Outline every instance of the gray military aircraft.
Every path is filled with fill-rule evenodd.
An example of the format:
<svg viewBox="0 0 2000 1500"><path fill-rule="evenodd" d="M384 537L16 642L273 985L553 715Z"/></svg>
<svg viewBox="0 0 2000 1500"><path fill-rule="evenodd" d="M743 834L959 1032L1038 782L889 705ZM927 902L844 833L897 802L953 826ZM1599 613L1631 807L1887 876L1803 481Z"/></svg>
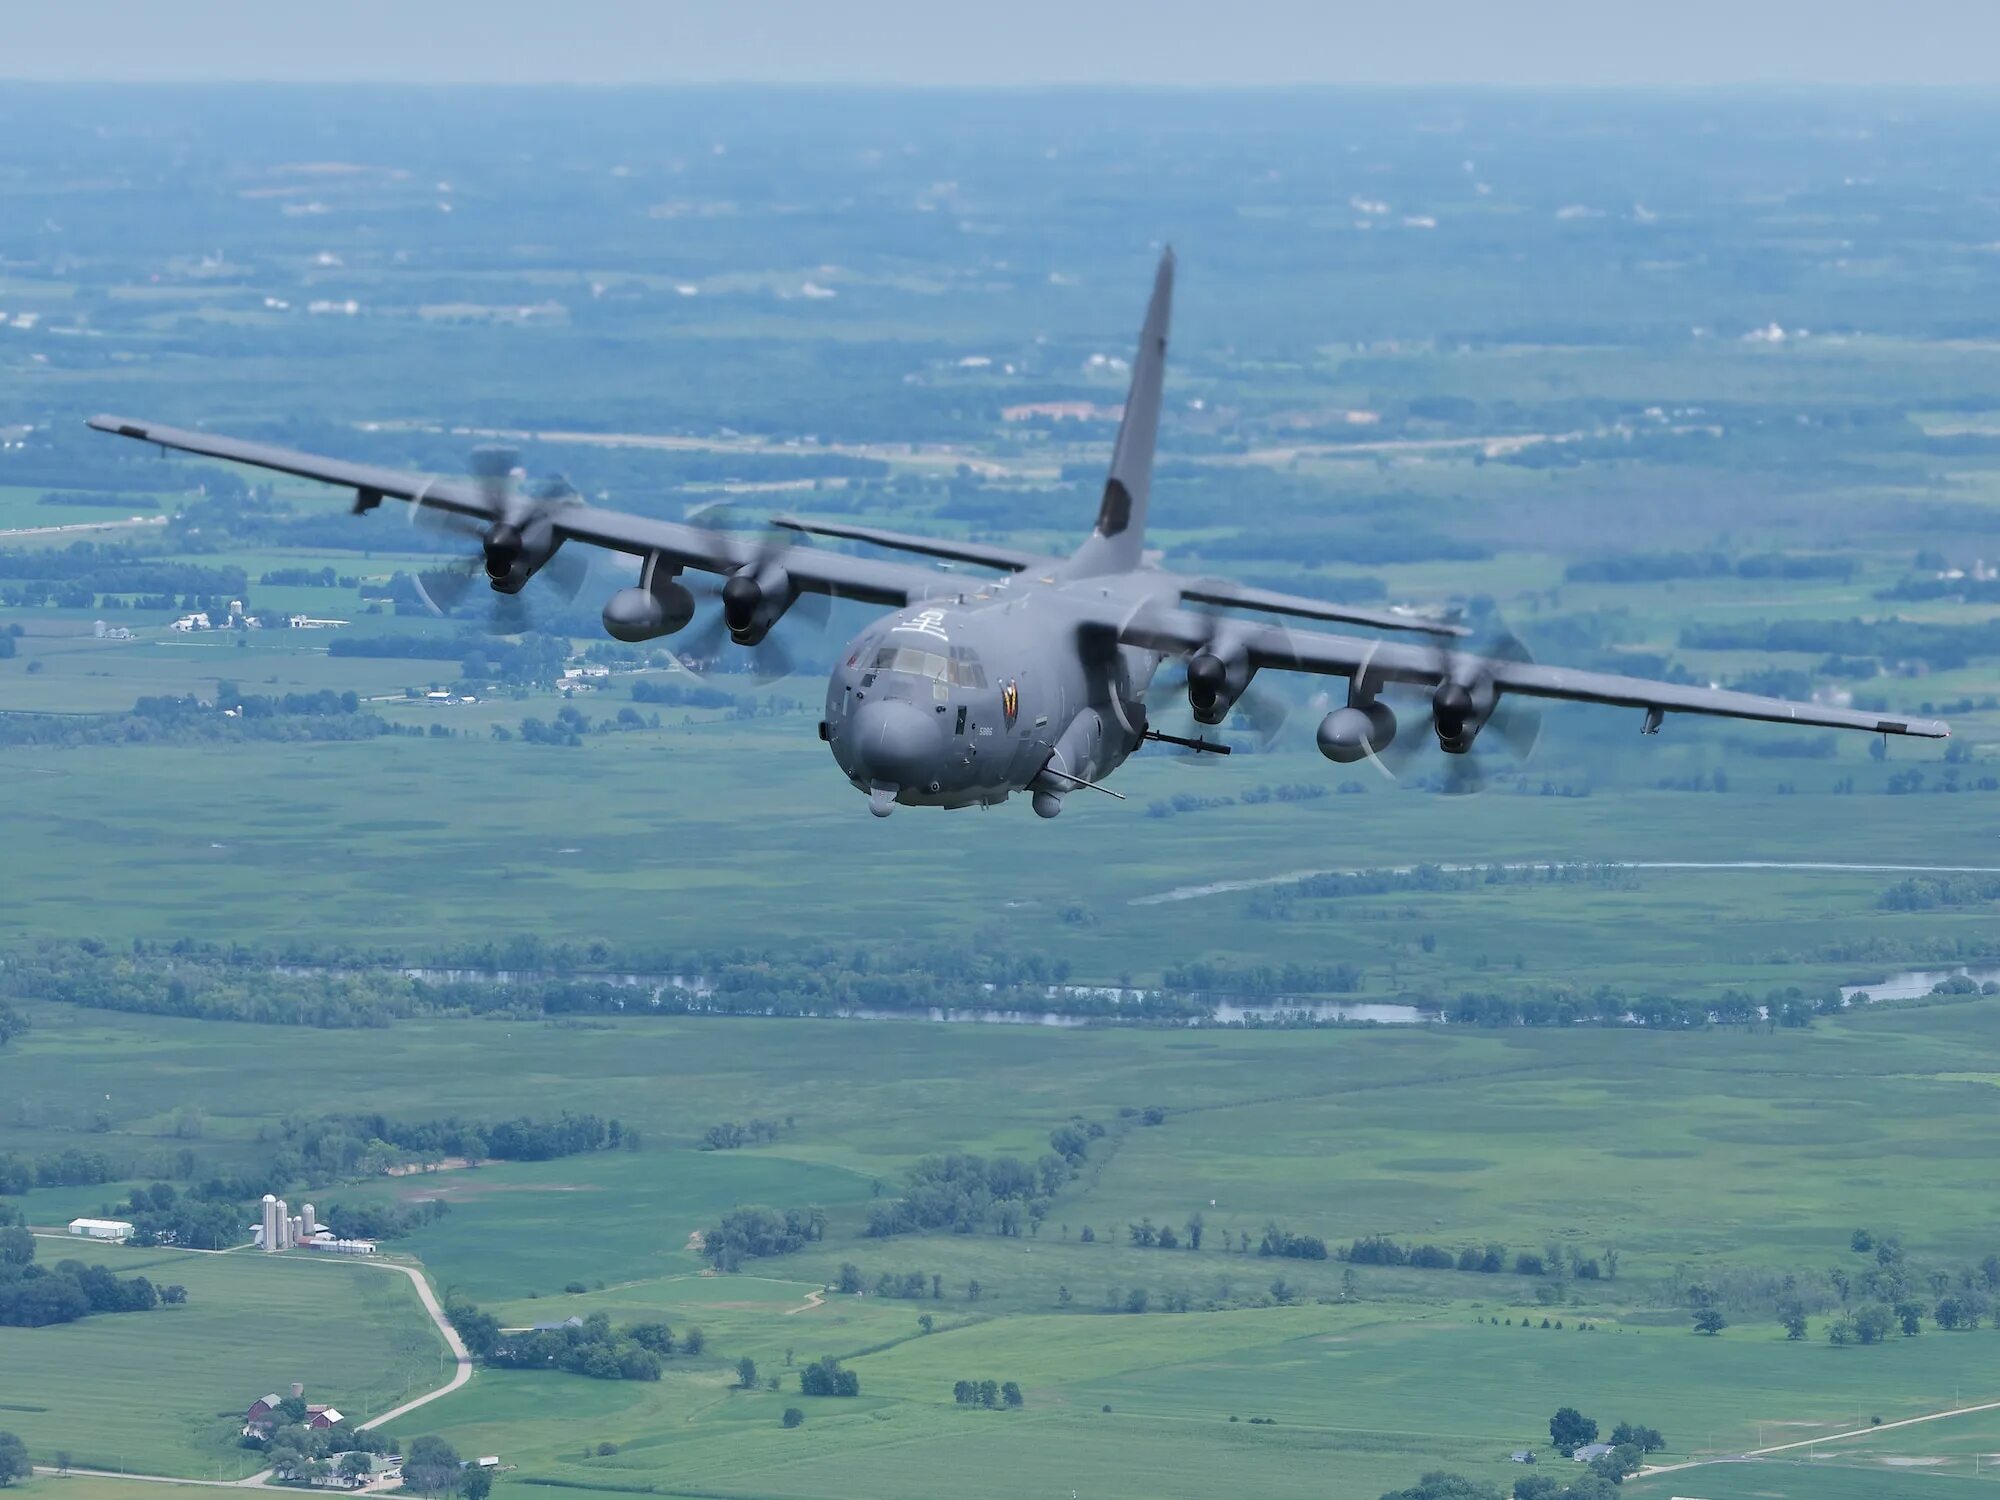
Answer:
<svg viewBox="0 0 2000 1500"><path fill-rule="evenodd" d="M89 425L124 437L353 489L357 515L396 497L463 530L477 543L476 565L499 595L516 595L542 568L575 569L571 544L611 549L639 560L639 583L612 594L602 611L605 631L626 643L669 636L688 626L699 609L683 570L721 575L720 620L737 646L757 648L802 596L835 596L893 608L854 638L831 675L820 733L841 769L881 817L900 805L984 807L1026 790L1041 817L1055 817L1075 789L1105 791L1104 778L1149 740L1199 756L1229 753L1221 740L1162 732L1148 718L1148 695L1163 664L1176 663L1195 722L1218 727L1240 706L1268 732L1276 717L1252 687L1259 672L1290 671L1346 679L1345 701L1320 720L1317 745L1331 761L1390 766L1400 728L1383 690L1422 691L1429 732L1446 755L1466 756L1486 728L1519 745L1504 699L1574 700L1642 710L1642 734L1654 735L1669 712L1938 738L1949 734L1943 722L1534 664L1515 646L1480 655L1452 644L1465 627L1412 612L1367 610L1161 570L1142 553L1161 405L1174 267L1170 249L1161 259L1132 371L1131 386L1093 530L1068 558L801 517L776 518L786 537L813 533L993 570L976 577L921 564L800 546L598 508L561 489L518 495L507 463L463 479L404 472L118 417L96 416ZM1427 638L1401 641L1301 629L1257 616L1349 624Z"/></svg>

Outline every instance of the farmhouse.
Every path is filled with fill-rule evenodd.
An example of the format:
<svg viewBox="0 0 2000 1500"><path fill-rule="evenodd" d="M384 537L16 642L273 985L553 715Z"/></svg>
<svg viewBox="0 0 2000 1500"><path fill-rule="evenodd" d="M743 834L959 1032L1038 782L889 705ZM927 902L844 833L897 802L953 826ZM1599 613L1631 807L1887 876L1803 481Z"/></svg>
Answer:
<svg viewBox="0 0 2000 1500"><path fill-rule="evenodd" d="M126 1221L80 1217L69 1222L68 1231L72 1235L100 1240L122 1242L134 1233L134 1226Z"/></svg>
<svg viewBox="0 0 2000 1500"><path fill-rule="evenodd" d="M304 1385L295 1381L291 1386L289 1397L281 1397L275 1393L268 1394L253 1402L246 1412L243 1432L245 1436L268 1437L273 1429L292 1419L309 1429L322 1430L338 1425L346 1419L337 1408L329 1404L304 1402Z"/></svg>
<svg viewBox="0 0 2000 1500"><path fill-rule="evenodd" d="M1572 1456L1574 1462L1587 1463L1613 1453L1613 1445L1599 1442L1578 1447Z"/></svg>

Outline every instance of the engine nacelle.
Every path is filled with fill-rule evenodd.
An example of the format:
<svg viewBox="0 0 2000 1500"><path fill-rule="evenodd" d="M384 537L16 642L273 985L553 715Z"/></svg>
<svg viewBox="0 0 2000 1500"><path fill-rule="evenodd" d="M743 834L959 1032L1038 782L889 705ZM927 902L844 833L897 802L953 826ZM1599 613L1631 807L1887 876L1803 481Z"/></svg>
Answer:
<svg viewBox="0 0 2000 1500"><path fill-rule="evenodd" d="M1193 656L1187 666L1187 689L1190 706L1198 722L1212 726L1222 724L1249 683L1254 670L1240 645L1214 642Z"/></svg>
<svg viewBox="0 0 2000 1500"><path fill-rule="evenodd" d="M733 641L742 646L753 646L761 642L798 597L797 587L781 565L770 563L760 568L746 568L730 576L721 591L724 620Z"/></svg>
<svg viewBox="0 0 2000 1500"><path fill-rule="evenodd" d="M1333 710L1324 717L1317 730L1317 743L1322 754L1338 764L1352 764L1386 748L1395 737L1396 723L1393 713L1379 701L1362 707L1348 706Z"/></svg>
<svg viewBox="0 0 2000 1500"><path fill-rule="evenodd" d="M553 555L561 541L546 518L538 516L521 526L508 521L498 521L487 530L482 543L484 569L493 590L506 594L517 594Z"/></svg>
<svg viewBox="0 0 2000 1500"><path fill-rule="evenodd" d="M691 593L675 579L660 579L650 588L638 586L624 588L614 593L604 605L602 623L607 634L620 641L635 643L673 634L686 626L695 614L696 603Z"/></svg>
<svg viewBox="0 0 2000 1500"><path fill-rule="evenodd" d="M1497 695L1489 679L1481 679L1470 683L1447 679L1434 692L1432 703L1433 726L1441 749L1447 754L1467 754L1497 702Z"/></svg>

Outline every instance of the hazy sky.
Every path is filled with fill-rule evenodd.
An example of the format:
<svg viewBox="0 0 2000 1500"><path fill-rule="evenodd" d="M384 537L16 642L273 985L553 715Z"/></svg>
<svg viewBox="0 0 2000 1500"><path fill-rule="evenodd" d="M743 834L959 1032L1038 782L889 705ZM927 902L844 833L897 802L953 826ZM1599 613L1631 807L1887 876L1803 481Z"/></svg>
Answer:
<svg viewBox="0 0 2000 1500"><path fill-rule="evenodd" d="M0 8L0 77L58 80L350 80L609 83L754 81L929 84L1123 83L1150 84L1446 83L1596 86L1798 83L1992 85L2000 82L2000 2L1982 0L1365 0L813 0L316 0L16 0Z"/></svg>

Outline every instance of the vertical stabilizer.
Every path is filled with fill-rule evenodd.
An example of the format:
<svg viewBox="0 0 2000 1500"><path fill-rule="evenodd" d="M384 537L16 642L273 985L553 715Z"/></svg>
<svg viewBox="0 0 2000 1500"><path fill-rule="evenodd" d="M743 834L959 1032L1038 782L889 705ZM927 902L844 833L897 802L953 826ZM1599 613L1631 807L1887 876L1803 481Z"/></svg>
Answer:
<svg viewBox="0 0 2000 1500"><path fill-rule="evenodd" d="M1141 560L1161 405L1175 266L1171 246L1161 256L1134 363L1130 387L1094 530L1064 570L1074 576L1093 576L1133 570Z"/></svg>

